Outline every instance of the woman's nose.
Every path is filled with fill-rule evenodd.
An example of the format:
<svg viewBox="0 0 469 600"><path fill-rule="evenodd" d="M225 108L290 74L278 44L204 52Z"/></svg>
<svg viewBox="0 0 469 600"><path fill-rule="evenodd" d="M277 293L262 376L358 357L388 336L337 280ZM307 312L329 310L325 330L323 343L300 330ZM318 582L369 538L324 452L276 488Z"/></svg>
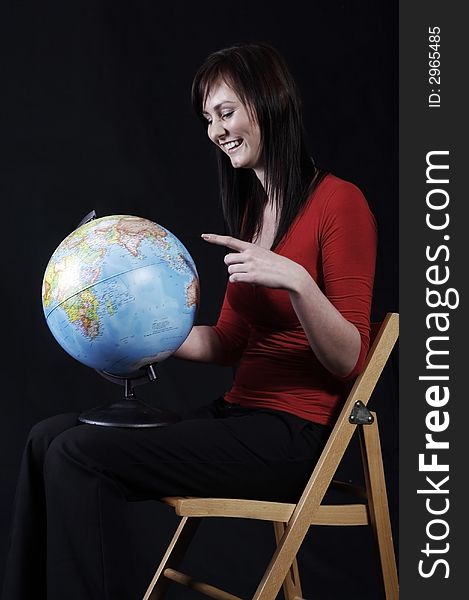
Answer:
<svg viewBox="0 0 469 600"><path fill-rule="evenodd" d="M217 119L212 122L209 135L210 137L215 143L226 134L226 130L223 121Z"/></svg>

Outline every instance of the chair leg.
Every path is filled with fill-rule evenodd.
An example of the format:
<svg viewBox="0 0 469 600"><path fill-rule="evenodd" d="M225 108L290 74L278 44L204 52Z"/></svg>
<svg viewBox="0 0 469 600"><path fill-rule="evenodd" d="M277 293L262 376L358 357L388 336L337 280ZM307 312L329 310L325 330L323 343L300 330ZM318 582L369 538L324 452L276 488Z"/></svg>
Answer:
<svg viewBox="0 0 469 600"><path fill-rule="evenodd" d="M169 568L177 568L183 557L201 521L201 518L187 517L183 517L180 522L171 542L142 600L159 600L163 598L171 582L164 577L164 571Z"/></svg>
<svg viewBox="0 0 469 600"><path fill-rule="evenodd" d="M286 578L299 550L310 525L310 517L307 511L298 511L302 514L293 515L288 524L285 524L285 531L278 543L277 547L251 600L275 600L282 585Z"/></svg>
<svg viewBox="0 0 469 600"><path fill-rule="evenodd" d="M302 598L302 591L297 560L295 557L283 583L283 589L285 600L297 600ZM279 522L273 522L276 541L278 544L284 533L286 527L285 523Z"/></svg>
<svg viewBox="0 0 469 600"><path fill-rule="evenodd" d="M379 551L386 600L397 600L399 596L398 577L392 534L381 449L378 425L375 414L374 424L359 426L360 442L361 447L371 523Z"/></svg>

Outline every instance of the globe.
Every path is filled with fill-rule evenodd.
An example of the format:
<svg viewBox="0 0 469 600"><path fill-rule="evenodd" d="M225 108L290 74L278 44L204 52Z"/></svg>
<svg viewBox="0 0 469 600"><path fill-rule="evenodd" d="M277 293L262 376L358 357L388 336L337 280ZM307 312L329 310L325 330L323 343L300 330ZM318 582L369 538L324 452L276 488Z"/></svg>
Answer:
<svg viewBox="0 0 469 600"><path fill-rule="evenodd" d="M62 348L79 362L100 372L127 378L137 377L146 366L163 361L178 349L191 331L198 308L199 294L199 279L194 261L180 240L165 227L142 217L127 215L113 215L94 219L80 226L64 239L53 253L46 267L42 288L42 304L47 323L53 335Z"/></svg>

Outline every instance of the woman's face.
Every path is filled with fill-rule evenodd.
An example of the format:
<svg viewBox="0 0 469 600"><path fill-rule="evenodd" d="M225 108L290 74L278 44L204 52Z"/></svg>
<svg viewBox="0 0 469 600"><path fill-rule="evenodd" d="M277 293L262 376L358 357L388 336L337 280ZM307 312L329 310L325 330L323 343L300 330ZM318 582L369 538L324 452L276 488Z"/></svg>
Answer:
<svg viewBox="0 0 469 600"><path fill-rule="evenodd" d="M203 114L208 123L208 137L228 155L234 168L244 167L253 169L259 177L262 173L262 167L260 159L261 151L261 136L258 124L251 116L248 110L233 90L223 80L219 80L210 89L203 110Z"/></svg>

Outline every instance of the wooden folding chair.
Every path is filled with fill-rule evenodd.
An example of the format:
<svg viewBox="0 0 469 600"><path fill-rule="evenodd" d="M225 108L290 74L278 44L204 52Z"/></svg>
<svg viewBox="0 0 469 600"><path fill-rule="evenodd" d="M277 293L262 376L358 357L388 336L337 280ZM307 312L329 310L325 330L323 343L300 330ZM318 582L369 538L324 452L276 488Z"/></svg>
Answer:
<svg viewBox="0 0 469 600"><path fill-rule="evenodd" d="M168 585L172 582L183 584L216 600L242 600L236 596L206 583L200 582L176 570L202 518L207 517L236 517L271 521L274 525L277 547L251 600L274 600L282 586L286 600L302 600L302 593L296 556L311 525L371 525L377 543L386 599L394 600L398 599L398 580L376 414L369 411L367 404L398 337L399 317L398 313L388 313L382 324L374 329L375 336L363 371L354 384L310 478L297 504L237 499L169 497L164 499L182 518L171 542L142 600L158 600L163 598ZM366 488L362 489L349 484L333 481L334 475L356 429L358 429ZM359 496L363 503L338 505L323 504L325 493L331 487L347 490Z"/></svg>

